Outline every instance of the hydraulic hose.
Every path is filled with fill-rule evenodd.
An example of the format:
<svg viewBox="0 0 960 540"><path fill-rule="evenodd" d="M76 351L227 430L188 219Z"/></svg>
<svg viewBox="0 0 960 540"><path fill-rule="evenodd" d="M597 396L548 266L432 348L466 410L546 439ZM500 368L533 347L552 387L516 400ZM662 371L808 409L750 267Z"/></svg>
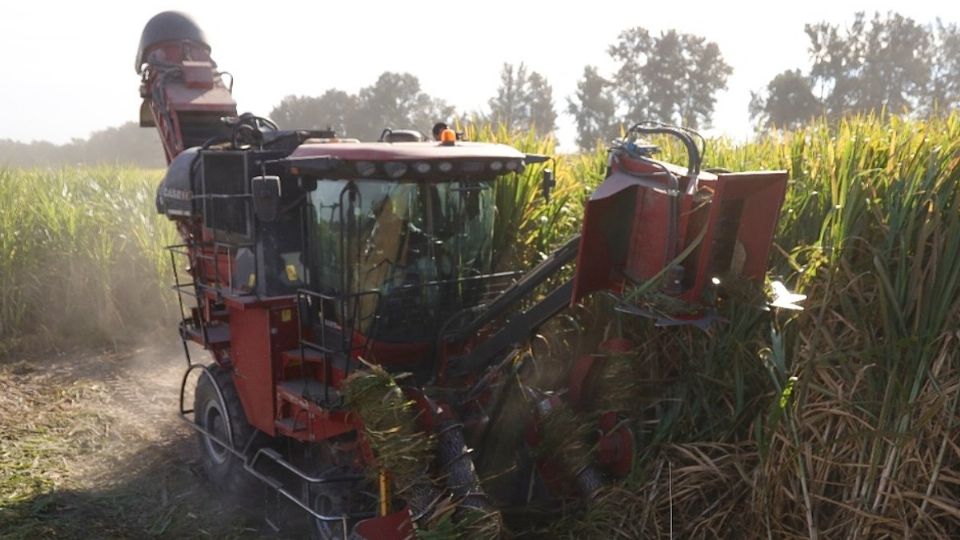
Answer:
<svg viewBox="0 0 960 540"><path fill-rule="evenodd" d="M680 140L687 152L687 166L690 183L687 188L687 192L691 193L696 190L703 154L705 150L705 141L701 135L689 129L659 123L645 122L634 125L629 132L647 135L668 135ZM669 206L667 230L668 234L665 252L665 260L672 260L676 254L679 240L680 189L679 179L662 164L642 156L637 157L665 173L668 179L671 196ZM700 141L702 146L698 147L694 139L695 135Z"/></svg>
<svg viewBox="0 0 960 540"><path fill-rule="evenodd" d="M701 152L691 136L691 131L686 129L662 124L640 123L632 127L629 131L647 135L663 134L672 136L680 140L685 147L688 155L688 173L695 182L699 174L702 158Z"/></svg>

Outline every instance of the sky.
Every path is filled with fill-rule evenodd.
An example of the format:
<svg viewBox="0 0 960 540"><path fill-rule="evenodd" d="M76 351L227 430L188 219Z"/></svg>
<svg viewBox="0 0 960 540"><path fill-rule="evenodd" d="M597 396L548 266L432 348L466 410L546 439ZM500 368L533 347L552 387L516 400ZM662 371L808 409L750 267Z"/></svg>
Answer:
<svg viewBox="0 0 960 540"><path fill-rule="evenodd" d="M151 0L74 2L42 0L6 2L0 8L0 139L45 140L60 143L138 118L138 78L133 67L142 26L157 12L173 9L190 13L205 32L219 67L235 75L234 95L240 110L265 115L286 95L318 95L333 87L353 93L373 83L384 70L416 74L423 90L465 111L482 110L497 90L502 63L524 64L545 76L552 85L556 110L563 111L586 64L598 65L608 75L613 67L606 50L622 30L639 25L655 33L670 29L700 35L718 44L726 61L734 68L727 90L718 95L711 133L743 139L752 133L747 110L751 91L761 91L774 75L786 69L806 68L809 64L804 23L827 21L847 25L856 11L896 11L920 22L960 22L960 4L941 0L916 0L907 3L884 0L729 1L633 2L598 0L576 3L509 0L461 1L275 1L269 2ZM572 150L576 131L571 116L560 112L558 136L563 150Z"/></svg>

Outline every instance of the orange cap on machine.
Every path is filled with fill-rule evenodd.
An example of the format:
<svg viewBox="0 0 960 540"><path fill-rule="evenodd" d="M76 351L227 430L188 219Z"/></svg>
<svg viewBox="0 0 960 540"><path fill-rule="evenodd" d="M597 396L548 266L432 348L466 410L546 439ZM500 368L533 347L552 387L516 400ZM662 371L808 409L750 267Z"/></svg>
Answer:
<svg viewBox="0 0 960 540"><path fill-rule="evenodd" d="M448 128L442 131L440 137L440 141L442 145L454 145L457 139L456 134L453 130Z"/></svg>

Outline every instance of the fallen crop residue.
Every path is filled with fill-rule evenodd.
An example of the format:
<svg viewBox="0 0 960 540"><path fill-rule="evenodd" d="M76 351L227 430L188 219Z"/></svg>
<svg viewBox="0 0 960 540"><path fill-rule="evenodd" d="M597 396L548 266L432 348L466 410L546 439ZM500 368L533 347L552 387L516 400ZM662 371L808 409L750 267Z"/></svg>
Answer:
<svg viewBox="0 0 960 540"><path fill-rule="evenodd" d="M192 432L176 418L177 396L183 361L175 346L145 348L126 353L68 355L0 364L0 538L206 538L258 538L260 514L240 516L207 492L196 465Z"/></svg>

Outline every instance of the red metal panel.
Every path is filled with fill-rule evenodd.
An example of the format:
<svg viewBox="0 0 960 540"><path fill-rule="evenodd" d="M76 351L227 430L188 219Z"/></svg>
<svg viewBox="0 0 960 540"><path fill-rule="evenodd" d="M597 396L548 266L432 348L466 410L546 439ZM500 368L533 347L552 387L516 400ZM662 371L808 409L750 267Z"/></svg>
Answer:
<svg viewBox="0 0 960 540"><path fill-rule="evenodd" d="M679 298L695 306L703 303L702 293L715 275L730 271L740 277L753 280L762 279L766 271L768 255L784 195L787 178L786 172L733 173L717 175L702 173L696 196L684 193L680 198L676 246L668 246L669 207L671 200L665 189L650 186L650 182L665 186L666 178L650 165L629 160L615 160L612 174L599 186L586 205L574 284L573 302L596 290L609 289L615 292L622 290L624 275L636 281L650 280L699 238L699 243L682 263L684 270ZM627 170L642 176L646 184L622 171ZM680 178L680 186L683 190L689 179ZM734 264L726 264L732 257Z"/></svg>
<svg viewBox="0 0 960 540"><path fill-rule="evenodd" d="M786 188L788 174L784 171L721 174L716 184L711 203L706 232L690 269L694 272L693 285L682 297L686 301L694 303L700 302L702 292L712 278L725 276L712 274L728 271L734 275L749 280L762 280L767 270L769 254ZM718 269L710 268L718 254L716 247L731 239L719 238L725 234L735 234L735 261L730 268ZM734 231L721 231L721 219L737 219ZM739 205L739 212L734 216L723 216L724 206L731 203Z"/></svg>
<svg viewBox="0 0 960 540"><path fill-rule="evenodd" d="M193 88L209 89L214 87L215 76L212 63L208 61L184 61L182 65L182 69L184 81L188 88Z"/></svg>
<svg viewBox="0 0 960 540"><path fill-rule="evenodd" d="M250 309L242 311L230 309L231 344L230 355L234 368L234 381L248 420L253 426L271 435L275 434L275 403L274 398L275 384L271 354L271 338L270 311L263 309Z"/></svg>
<svg viewBox="0 0 960 540"><path fill-rule="evenodd" d="M315 403L310 401L283 388L278 386L277 397L278 416L281 416L275 424L276 428L279 433L301 441L314 442L337 436L356 430L358 426L355 416L344 410L336 410L326 409Z"/></svg>
<svg viewBox="0 0 960 540"><path fill-rule="evenodd" d="M179 41L166 41L153 44L145 53L144 59L153 66L181 66L183 78L171 78L164 75L166 69L150 69L146 71L140 95L148 100L154 121L159 131L168 162L185 149L180 113L204 111L216 116L237 117L236 104L220 77L213 72L214 63L209 54L209 48L202 44ZM152 99L158 91L163 94L163 109Z"/></svg>
<svg viewBox="0 0 960 540"><path fill-rule="evenodd" d="M769 254L786 190L788 173L784 171L727 174L722 176L725 191L734 196L743 196L747 200L740 221L739 240L743 244L746 255L746 259L741 275L750 279L762 279L768 266Z"/></svg>
<svg viewBox="0 0 960 540"><path fill-rule="evenodd" d="M428 358L431 350L432 343L393 343L371 340L370 347L370 358L365 358L365 360L389 367L415 367ZM363 343L363 338L358 335L357 344Z"/></svg>
<svg viewBox="0 0 960 540"><path fill-rule="evenodd" d="M408 509L403 510L384 516L367 519L359 522L355 528L356 533L362 538L369 540L405 540L414 538L414 530Z"/></svg>
<svg viewBox="0 0 960 540"><path fill-rule="evenodd" d="M299 347L298 315L295 300L289 300L287 304L270 308L271 360L276 378L280 377L282 368L281 357L284 352Z"/></svg>
<svg viewBox="0 0 960 540"><path fill-rule="evenodd" d="M165 88L166 97L168 101L168 108L176 112L189 111L207 111L220 112L224 117L236 116L236 107L231 95L226 88L219 86L208 89L182 86L182 85L169 84Z"/></svg>
<svg viewBox="0 0 960 540"><path fill-rule="evenodd" d="M583 297L595 291L609 288L616 283L625 263L625 238L616 238L611 235L610 227L615 221L619 224L631 219L632 215L623 215L618 209L636 199L636 182L626 175L614 174L602 183L588 201L585 208L573 287L572 302L576 302Z"/></svg>

